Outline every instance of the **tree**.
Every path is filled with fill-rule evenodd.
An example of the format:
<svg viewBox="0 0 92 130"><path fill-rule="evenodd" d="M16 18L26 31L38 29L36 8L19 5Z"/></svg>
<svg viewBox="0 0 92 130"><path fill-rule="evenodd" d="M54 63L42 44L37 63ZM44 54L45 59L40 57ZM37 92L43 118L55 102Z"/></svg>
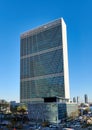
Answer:
<svg viewBox="0 0 92 130"><path fill-rule="evenodd" d="M8 102L2 102L4 101L0 102L0 112L2 112L7 113L5 112L9 111L9 106L10 106Z"/></svg>
<svg viewBox="0 0 92 130"><path fill-rule="evenodd" d="M17 107L17 111L22 114L23 114L27 111L27 107L24 105L19 106Z"/></svg>
<svg viewBox="0 0 92 130"><path fill-rule="evenodd" d="M11 106L10 109L10 111L14 114L18 113L17 112L17 106Z"/></svg>
<svg viewBox="0 0 92 130"><path fill-rule="evenodd" d="M75 112L71 112L70 116L73 120L77 115L78 117L78 111L76 110Z"/></svg>

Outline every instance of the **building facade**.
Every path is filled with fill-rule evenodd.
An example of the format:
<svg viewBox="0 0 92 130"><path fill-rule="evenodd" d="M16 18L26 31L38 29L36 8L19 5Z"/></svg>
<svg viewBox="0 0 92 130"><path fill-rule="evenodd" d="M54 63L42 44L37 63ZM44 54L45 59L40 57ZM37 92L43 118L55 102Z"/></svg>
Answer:
<svg viewBox="0 0 92 130"><path fill-rule="evenodd" d="M53 102L51 103L30 103L28 106L28 115L30 120L36 122L42 122L47 121L51 123L58 123L67 118L67 119L71 117L72 118L76 117L77 115L78 117L78 105L74 103L63 103L57 102Z"/></svg>
<svg viewBox="0 0 92 130"><path fill-rule="evenodd" d="M86 93L84 96L84 102L87 103L88 103L88 97Z"/></svg>
<svg viewBox="0 0 92 130"><path fill-rule="evenodd" d="M73 103L76 103L76 97L73 97Z"/></svg>
<svg viewBox="0 0 92 130"><path fill-rule="evenodd" d="M70 98L69 90L69 86L68 67L68 63L67 48L67 44L66 27L65 23L63 19L60 19L56 20L41 26L35 29L29 31L22 34L20 39L21 43L20 48L21 46L20 61L20 102L27 102L25 103L32 102L42 102L44 97L56 97L56 96L68 99Z"/></svg>

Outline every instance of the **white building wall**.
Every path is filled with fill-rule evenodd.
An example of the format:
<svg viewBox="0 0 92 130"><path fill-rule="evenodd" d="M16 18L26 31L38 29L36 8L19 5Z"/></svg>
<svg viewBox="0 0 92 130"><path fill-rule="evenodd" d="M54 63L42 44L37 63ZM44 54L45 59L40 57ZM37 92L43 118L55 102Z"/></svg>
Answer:
<svg viewBox="0 0 92 130"><path fill-rule="evenodd" d="M69 72L68 67L68 57L67 44L67 38L66 29L66 25L63 19L61 19L61 23L62 27L61 26L62 30L62 42L63 48L62 46L63 50L63 57L64 71L64 83L65 87L64 85L65 93L65 98L68 98L69 100L70 96L69 85L69 74L68 70Z"/></svg>

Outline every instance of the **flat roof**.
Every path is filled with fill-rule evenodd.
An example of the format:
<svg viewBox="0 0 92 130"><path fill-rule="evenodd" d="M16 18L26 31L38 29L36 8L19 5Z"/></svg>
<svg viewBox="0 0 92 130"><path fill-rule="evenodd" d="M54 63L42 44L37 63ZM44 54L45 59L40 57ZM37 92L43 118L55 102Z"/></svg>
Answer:
<svg viewBox="0 0 92 130"><path fill-rule="evenodd" d="M62 19L64 22L63 18L61 18L51 21L50 22L43 25L39 26L35 28L25 32L20 35L20 37L21 39L26 37L37 33L47 29L48 28L49 28L58 24L62 22Z"/></svg>

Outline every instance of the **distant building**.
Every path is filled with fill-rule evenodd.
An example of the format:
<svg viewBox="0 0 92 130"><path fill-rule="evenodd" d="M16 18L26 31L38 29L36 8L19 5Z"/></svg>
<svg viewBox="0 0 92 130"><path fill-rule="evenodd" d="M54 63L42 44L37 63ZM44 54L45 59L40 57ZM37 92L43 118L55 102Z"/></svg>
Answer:
<svg viewBox="0 0 92 130"><path fill-rule="evenodd" d="M77 103L79 103L79 99L80 99L77 95Z"/></svg>
<svg viewBox="0 0 92 130"><path fill-rule="evenodd" d="M87 103L88 103L88 97L86 93L84 96L84 102Z"/></svg>
<svg viewBox="0 0 92 130"><path fill-rule="evenodd" d="M18 103L15 101L10 101L10 106L12 107L16 107L20 105L20 103Z"/></svg>
<svg viewBox="0 0 92 130"><path fill-rule="evenodd" d="M76 97L73 97L73 102L76 103Z"/></svg>
<svg viewBox="0 0 92 130"><path fill-rule="evenodd" d="M9 103L5 100L3 99L0 99L0 104L3 103L1 104L5 103Z"/></svg>

